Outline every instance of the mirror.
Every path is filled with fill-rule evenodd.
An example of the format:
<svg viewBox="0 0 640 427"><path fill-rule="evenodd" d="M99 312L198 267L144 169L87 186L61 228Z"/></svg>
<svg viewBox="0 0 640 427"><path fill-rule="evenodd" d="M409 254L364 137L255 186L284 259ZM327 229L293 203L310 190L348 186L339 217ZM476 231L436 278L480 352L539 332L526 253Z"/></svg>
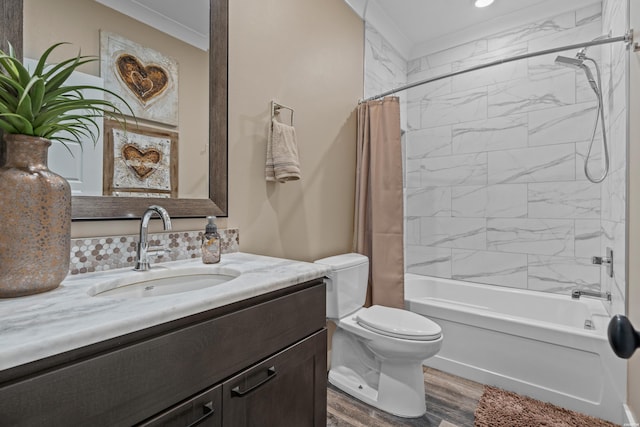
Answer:
<svg viewBox="0 0 640 427"><path fill-rule="evenodd" d="M204 179L208 178L208 198L180 198L176 199L145 197L73 196L72 215L74 220L139 218L149 204L160 204L166 208L173 217L201 217L207 215L227 216L227 44L228 36L227 32L228 0L210 0L209 74L208 173ZM0 2L0 35L4 49L7 40L13 44L19 55L23 50L23 32L29 29L23 30L23 0L12 0ZM189 163L182 163L183 168L188 169ZM207 141L203 141L200 146L204 147ZM0 155L0 165L3 160Z"/></svg>

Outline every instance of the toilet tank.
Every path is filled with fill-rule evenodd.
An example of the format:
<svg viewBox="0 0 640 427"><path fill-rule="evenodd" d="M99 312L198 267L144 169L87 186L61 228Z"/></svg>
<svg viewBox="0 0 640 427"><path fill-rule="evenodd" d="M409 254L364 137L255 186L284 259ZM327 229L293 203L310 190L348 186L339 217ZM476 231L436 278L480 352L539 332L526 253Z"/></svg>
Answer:
<svg viewBox="0 0 640 427"><path fill-rule="evenodd" d="M350 253L324 258L314 262L332 268L325 281L326 285L326 317L332 319L340 319L350 314L363 307L366 299L367 288L369 272L369 261L367 257L363 255L355 253Z"/></svg>

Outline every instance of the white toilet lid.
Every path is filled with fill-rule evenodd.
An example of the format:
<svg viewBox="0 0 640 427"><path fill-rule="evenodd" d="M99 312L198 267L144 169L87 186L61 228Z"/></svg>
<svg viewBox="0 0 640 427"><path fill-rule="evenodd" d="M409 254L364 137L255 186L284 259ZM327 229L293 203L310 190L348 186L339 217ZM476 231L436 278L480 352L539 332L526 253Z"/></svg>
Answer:
<svg viewBox="0 0 640 427"><path fill-rule="evenodd" d="M439 339L442 333L441 327L436 323L416 313L410 311L375 305L368 308L359 310L356 316L356 321L362 326L375 332L385 335L404 339L422 341L429 341Z"/></svg>

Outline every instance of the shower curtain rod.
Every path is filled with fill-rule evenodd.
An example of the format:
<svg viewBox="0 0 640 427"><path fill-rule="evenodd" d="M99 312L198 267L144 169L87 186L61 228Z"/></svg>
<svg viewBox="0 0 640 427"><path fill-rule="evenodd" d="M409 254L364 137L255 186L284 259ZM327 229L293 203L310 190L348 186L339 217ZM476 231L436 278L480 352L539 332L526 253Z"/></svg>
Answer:
<svg viewBox="0 0 640 427"><path fill-rule="evenodd" d="M365 102L382 98L389 95L439 80L498 65L524 59L570 50L619 42L624 42L629 46L633 41L633 30L629 29L625 35L598 40L594 40L587 42L562 46L557 48L542 50L501 59L449 73L426 79L399 87L359 101L359 104Z"/></svg>

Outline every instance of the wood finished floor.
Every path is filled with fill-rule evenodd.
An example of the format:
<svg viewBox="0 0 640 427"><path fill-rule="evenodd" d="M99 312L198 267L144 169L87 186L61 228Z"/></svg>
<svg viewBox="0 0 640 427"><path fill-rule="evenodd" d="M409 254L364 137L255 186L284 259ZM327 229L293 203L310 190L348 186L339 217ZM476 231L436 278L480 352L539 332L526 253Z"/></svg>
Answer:
<svg viewBox="0 0 640 427"><path fill-rule="evenodd" d="M427 412L422 418L410 419L397 417L376 409L352 397L330 385L328 389L327 427L334 427L473 427L474 421L474 411L483 392L483 385L430 368L424 367Z"/></svg>

